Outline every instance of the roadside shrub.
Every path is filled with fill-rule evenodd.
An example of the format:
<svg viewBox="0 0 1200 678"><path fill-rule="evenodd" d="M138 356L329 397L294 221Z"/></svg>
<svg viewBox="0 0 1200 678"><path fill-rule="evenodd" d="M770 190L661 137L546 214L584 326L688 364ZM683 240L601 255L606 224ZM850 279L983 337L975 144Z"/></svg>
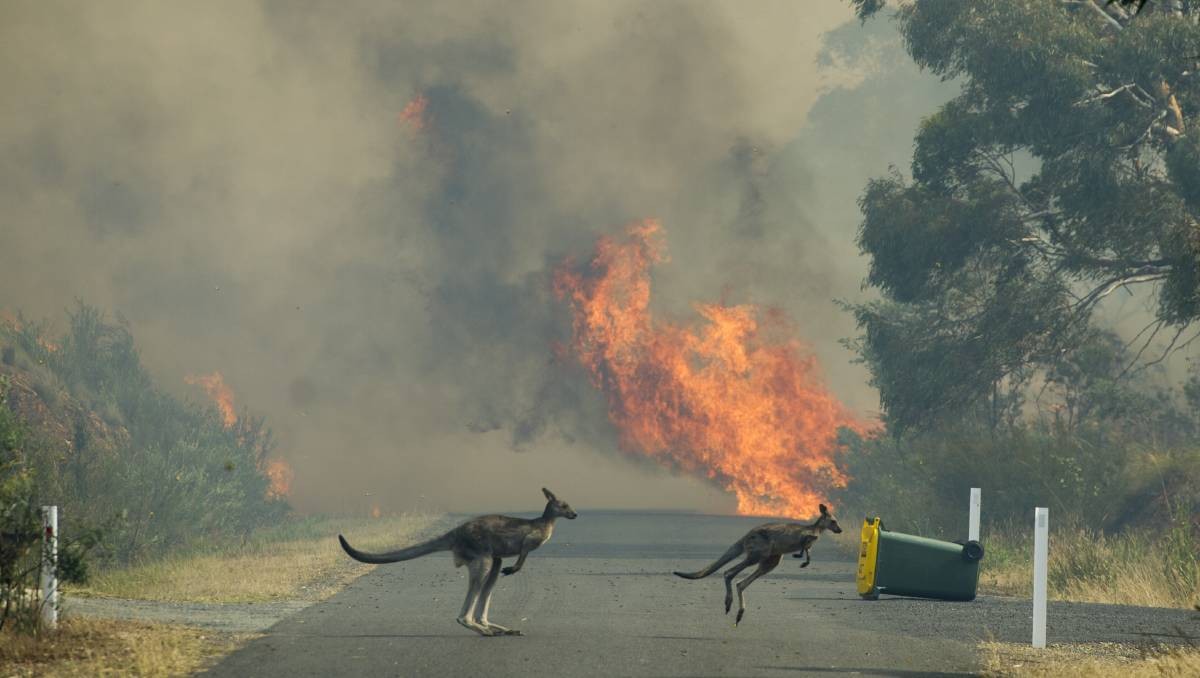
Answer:
<svg viewBox="0 0 1200 678"><path fill-rule="evenodd" d="M1128 491L1122 472L1134 452L1118 445L1099 446L1081 436L1031 428L1016 427L993 433L981 427L963 425L901 440L884 437L872 440L852 439L844 462L852 481L834 500L846 506L867 508L895 529L912 526L924 534L956 539L965 537L968 488L981 487L985 498L984 521L995 522L1023 519L1036 506L1049 506L1056 514L1086 517L1095 528L1106 525L1119 506L1118 498Z"/></svg>
<svg viewBox="0 0 1200 678"><path fill-rule="evenodd" d="M28 447L23 463L33 473L39 502L63 506L65 529L84 529L83 517L103 524L105 538L97 556L123 563L158 554L201 536L243 535L259 525L272 523L288 511L286 502L268 496L269 481L261 471L275 444L262 420L245 415L228 429L215 409L181 401L156 386L141 362L132 336L123 320L109 321L99 310L81 303L69 315L68 331L49 340L46 327L21 319L17 327L0 328L28 359L33 369L45 369L74 405L60 408L54 414L71 429L68 440ZM62 405L57 397L51 408Z"/></svg>
<svg viewBox="0 0 1200 678"><path fill-rule="evenodd" d="M51 564L42 562L40 508L32 475L21 462L31 443L30 436L8 407L6 399L9 382L6 375L0 375L0 629L25 634L36 632L40 627L42 601L39 595L40 576L43 569ZM98 532L89 529L69 539L60 539L56 574L61 582L81 583L86 581L88 572L85 556L97 542Z"/></svg>
<svg viewBox="0 0 1200 678"><path fill-rule="evenodd" d="M899 441L888 438L863 440L850 435L845 462L853 481L833 498L843 525L852 525L848 516L863 512L881 516L889 529L949 540L966 538L969 487L983 488L982 540L986 550L981 572L981 588L995 592L1028 596L1031 590L1033 506L1051 507L1051 543L1048 582L1052 596L1062 599L1189 608L1200 603L1200 449L1193 447L1155 449L1130 440L1113 432L1123 423L1114 420L1112 430L1065 430L1033 424L994 431L967 423Z"/></svg>

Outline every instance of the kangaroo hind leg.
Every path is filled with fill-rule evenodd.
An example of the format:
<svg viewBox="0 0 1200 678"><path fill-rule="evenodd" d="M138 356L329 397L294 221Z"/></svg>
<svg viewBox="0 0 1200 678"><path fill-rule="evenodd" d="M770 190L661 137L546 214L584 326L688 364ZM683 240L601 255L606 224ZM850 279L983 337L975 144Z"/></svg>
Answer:
<svg viewBox="0 0 1200 678"><path fill-rule="evenodd" d="M496 634L485 626L478 623L474 618L474 611L479 601L480 596L487 574L487 568L491 562L491 557L477 557L467 562L469 585L463 607L457 619L458 624L487 637Z"/></svg>
<svg viewBox="0 0 1200 678"><path fill-rule="evenodd" d="M725 609L726 615L731 610L733 596L732 589L732 582L734 577L747 567L759 561L752 555L725 571L723 575L724 579L726 592L725 601Z"/></svg>
<svg viewBox="0 0 1200 678"><path fill-rule="evenodd" d="M489 629L498 635L522 635L521 631L490 623L488 619L488 615L492 593L500 573L502 560L498 557L492 557L490 566L481 590L478 602L476 606L476 620L478 624Z"/></svg>
<svg viewBox="0 0 1200 678"><path fill-rule="evenodd" d="M745 589L758 578L770 572L780 563L781 555L773 555L762 561L757 569L745 578L737 583L737 588L739 608L735 622L735 626L739 624L743 617L745 611L744 594Z"/></svg>

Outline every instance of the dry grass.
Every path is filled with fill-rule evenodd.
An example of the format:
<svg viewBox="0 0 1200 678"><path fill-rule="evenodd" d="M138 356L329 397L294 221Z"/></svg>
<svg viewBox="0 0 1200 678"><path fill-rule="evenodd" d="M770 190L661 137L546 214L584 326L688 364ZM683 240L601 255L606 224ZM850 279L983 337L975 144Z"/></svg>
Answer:
<svg viewBox="0 0 1200 678"><path fill-rule="evenodd" d="M70 618L63 621L58 630L33 637L0 632L0 676L64 676L183 676L204 668L253 636L224 634L181 626L101 619Z"/></svg>
<svg viewBox="0 0 1200 678"><path fill-rule="evenodd" d="M1189 543L1174 543L1166 539L1154 541L1141 532L1109 536L1081 527L1065 526L1051 531L1049 550L1048 590L1051 599L1189 609L1200 601L1200 565L1194 548ZM980 587L983 592L1029 596L1032 589L1032 538L1029 530L998 530L986 535L987 554L982 564Z"/></svg>
<svg viewBox="0 0 1200 678"><path fill-rule="evenodd" d="M339 590L344 584L370 569L347 558L335 540L339 530L366 549L379 549L413 541L441 519L437 515L407 514L374 520L322 518L300 520L257 533L242 542L201 545L183 554L131 567L95 572L88 587L67 589L66 593L166 601L237 602L323 598ZM33 636L0 632L0 678L15 676L186 676L216 661L253 636L227 634L184 626L104 619L67 618L58 630Z"/></svg>
<svg viewBox="0 0 1200 678"><path fill-rule="evenodd" d="M1028 646L990 642L982 645L985 662L983 675L991 677L1070 678L1143 678L1167 676L1187 677L1200 675L1200 649L1189 647L1147 649L1115 644L1089 644L1053 645L1044 650L1036 650Z"/></svg>
<svg viewBox="0 0 1200 678"><path fill-rule="evenodd" d="M369 567L350 560L339 547L336 536L341 531L357 546L367 549L377 549L410 543L441 519L437 515L405 514L373 520L328 518L310 519L259 532L242 543L203 545L187 553L120 569L96 571L86 587L69 589L68 594L183 602L255 602L291 599L320 599L333 594L351 580L367 571Z"/></svg>

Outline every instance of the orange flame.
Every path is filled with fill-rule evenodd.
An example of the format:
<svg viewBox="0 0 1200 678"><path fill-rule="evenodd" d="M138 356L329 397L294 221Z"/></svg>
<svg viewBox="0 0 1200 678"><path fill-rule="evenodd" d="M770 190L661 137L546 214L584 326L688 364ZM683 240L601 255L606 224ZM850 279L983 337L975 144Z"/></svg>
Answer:
<svg viewBox="0 0 1200 678"><path fill-rule="evenodd" d="M291 492L291 487L295 474L293 469L284 459L276 457L268 460L263 468L263 472L269 480L269 486L267 492L267 498L287 498Z"/></svg>
<svg viewBox="0 0 1200 678"><path fill-rule="evenodd" d="M410 126L411 131L418 132L426 128L428 121L426 115L428 104L428 100L423 94L419 94L409 102L400 113L399 117L402 122Z"/></svg>
<svg viewBox="0 0 1200 678"><path fill-rule="evenodd" d="M187 375L184 379L187 384L201 386L215 403L221 414L226 429L232 428L237 421L237 417L235 413L233 392L225 383L222 375L218 370L209 375Z"/></svg>
<svg viewBox="0 0 1200 678"><path fill-rule="evenodd" d="M694 328L653 318L650 309L650 265L665 259L658 220L630 224L623 239L600 238L587 270L566 262L554 272L555 296L567 300L573 313L573 350L595 385L607 395L609 419L617 426L623 451L651 456L663 465L706 476L736 495L739 514L811 516L830 488L844 486L848 478L837 466L839 427L864 432L869 428L855 419L824 385L815 358L807 354L798 340L780 334L788 328L781 312L760 313L753 305L696 304L696 309L706 322Z"/></svg>

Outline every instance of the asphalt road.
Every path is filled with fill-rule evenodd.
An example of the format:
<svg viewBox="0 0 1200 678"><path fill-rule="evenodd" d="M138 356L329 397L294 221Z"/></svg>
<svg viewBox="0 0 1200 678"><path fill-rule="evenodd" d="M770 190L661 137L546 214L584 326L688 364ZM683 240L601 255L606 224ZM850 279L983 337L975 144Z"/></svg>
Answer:
<svg viewBox="0 0 1200 678"><path fill-rule="evenodd" d="M574 521L560 521L551 542L532 554L522 572L499 580L490 615L492 622L521 629L525 636L483 638L454 622L466 590L465 569L454 569L449 554L436 554L404 563L380 566L332 598L290 616L210 670L212 676L583 676L772 676L849 674L895 676L970 675L977 669L976 641L989 639L1027 643L1030 633L1030 601L984 596L968 604L885 597L876 602L860 601L854 590L853 528L836 540L824 538L813 548L813 564L803 571L791 557L747 590L747 616L738 628L723 611L723 584L719 574L695 582L671 576L673 569L698 570L760 520L687 514L591 511ZM1189 611L1054 602L1049 609L1049 642L1178 642L1182 636L1200 636L1199 616Z"/></svg>

